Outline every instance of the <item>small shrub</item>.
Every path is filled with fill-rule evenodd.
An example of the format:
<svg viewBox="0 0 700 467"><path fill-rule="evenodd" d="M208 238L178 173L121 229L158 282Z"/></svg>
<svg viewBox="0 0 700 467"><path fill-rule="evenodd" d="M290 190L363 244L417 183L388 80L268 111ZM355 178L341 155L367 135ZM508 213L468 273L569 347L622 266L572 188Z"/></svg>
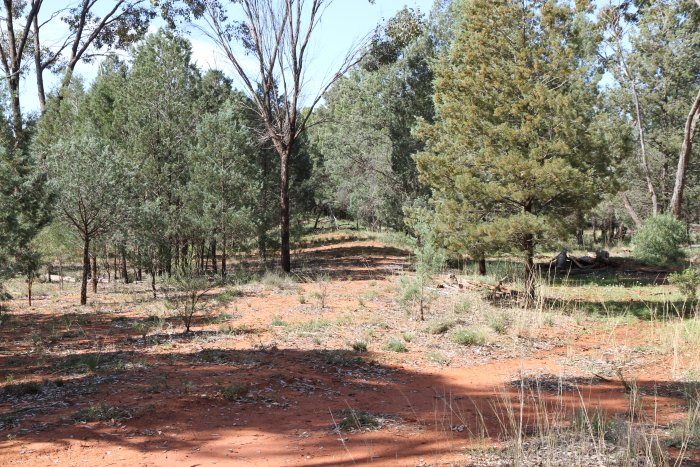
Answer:
<svg viewBox="0 0 700 467"><path fill-rule="evenodd" d="M31 395L38 394L42 392L42 385L35 381L31 381L27 382L23 382L19 383L9 384L4 387L4 393L8 395L14 396L18 396Z"/></svg>
<svg viewBox="0 0 700 467"><path fill-rule="evenodd" d="M352 344L352 349L356 352L361 352L359 353L367 352L368 348L366 343L361 341L357 341Z"/></svg>
<svg viewBox="0 0 700 467"><path fill-rule="evenodd" d="M318 353L325 364L336 366L352 366L361 363L362 359L349 351L343 350L323 350Z"/></svg>
<svg viewBox="0 0 700 467"><path fill-rule="evenodd" d="M78 422L110 421L111 420L122 420L132 418L128 411L102 403L94 405L91 405L87 408L76 411L73 415L73 419Z"/></svg>
<svg viewBox="0 0 700 467"><path fill-rule="evenodd" d="M326 327L330 326L332 324L329 320L323 319L313 319L313 320L298 324L297 329L302 332L316 332L320 331Z"/></svg>
<svg viewBox="0 0 700 467"><path fill-rule="evenodd" d="M370 413L366 412L351 410L340 412L340 419L337 423L337 429L345 431L364 430L368 430L377 429L381 426L380 422L376 416Z"/></svg>
<svg viewBox="0 0 700 467"><path fill-rule="evenodd" d="M271 326L280 327L285 327L289 324L280 318L276 317L274 318L273 318L270 324Z"/></svg>
<svg viewBox="0 0 700 467"><path fill-rule="evenodd" d="M222 394L225 399L231 401L239 400L243 398L248 395L249 391L248 385L241 383L234 383L224 387L222 390Z"/></svg>
<svg viewBox="0 0 700 467"><path fill-rule="evenodd" d="M448 331L456 324L454 321L439 321L433 323L428 327L428 331L430 334L437 335L445 334Z"/></svg>
<svg viewBox="0 0 700 467"><path fill-rule="evenodd" d="M425 353L425 359L430 362L440 365L444 365L445 366L449 364L450 360L447 356L439 352L433 351Z"/></svg>
<svg viewBox="0 0 700 467"><path fill-rule="evenodd" d="M680 260L683 256L683 252L680 246L686 239L686 229L683 223L672 216L664 214L652 217L646 221L642 227L634 236L633 240L635 257L641 261L649 264L660 265L665 265Z"/></svg>
<svg viewBox="0 0 700 467"><path fill-rule="evenodd" d="M304 294L299 294L298 296L298 300L300 304L305 304L306 302L306 298Z"/></svg>
<svg viewBox="0 0 700 467"><path fill-rule="evenodd" d="M461 329L452 334L451 338L454 343L462 345L481 345L485 344L486 340L486 336L484 332L480 330L466 329Z"/></svg>
<svg viewBox="0 0 700 467"><path fill-rule="evenodd" d="M289 289L296 287L296 284L293 277L279 272L273 271L267 271L260 280L260 283L267 289L278 289L282 290Z"/></svg>
<svg viewBox="0 0 700 467"><path fill-rule="evenodd" d="M679 273L675 273L668 276L668 282L678 288L681 294L682 294L691 300L695 300L697 293L697 289L700 284L700 275L695 268L690 267Z"/></svg>
<svg viewBox="0 0 700 467"><path fill-rule="evenodd" d="M136 322L132 324L132 329L137 335L141 336L144 341L145 341L148 334L151 330L153 326L153 324L147 321L143 321L141 322Z"/></svg>
<svg viewBox="0 0 700 467"><path fill-rule="evenodd" d="M226 305L230 303L238 297L240 297L244 294L238 289L234 288L230 288L216 296L216 301L221 305Z"/></svg>
<svg viewBox="0 0 700 467"><path fill-rule="evenodd" d="M499 313L501 314L491 316L488 323L494 332L501 335L506 334L509 327L511 323L509 316L503 313Z"/></svg>
<svg viewBox="0 0 700 467"><path fill-rule="evenodd" d="M404 341L409 343L415 338L415 334L411 332L403 332L402 335L402 337Z"/></svg>
<svg viewBox="0 0 700 467"><path fill-rule="evenodd" d="M385 350L402 353L408 351L407 347L406 346L401 340L395 339L390 339L385 345Z"/></svg>

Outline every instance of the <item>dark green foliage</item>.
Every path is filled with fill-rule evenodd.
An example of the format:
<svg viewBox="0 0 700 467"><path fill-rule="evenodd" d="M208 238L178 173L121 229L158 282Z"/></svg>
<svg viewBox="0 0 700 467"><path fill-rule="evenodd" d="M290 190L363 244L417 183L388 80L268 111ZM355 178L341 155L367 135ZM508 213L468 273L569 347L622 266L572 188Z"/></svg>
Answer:
<svg viewBox="0 0 700 467"><path fill-rule="evenodd" d="M469 254L478 259L491 252L518 252L524 256L527 297L531 303L534 294L534 246L563 237L572 224L568 219L570 215L593 208L605 191L613 187L607 149L598 136L597 100L594 31L584 11L578 11L568 3L557 1L495 2L476 0L464 1L455 43L439 60L435 67L436 123L425 122L419 130L429 147L416 157L422 180L432 188L437 234L448 249L459 254Z"/></svg>
<svg viewBox="0 0 700 467"><path fill-rule="evenodd" d="M126 410L116 407L110 406L104 403L95 404L83 409L76 411L73 415L73 420L77 422L84 422L82 423L100 421L123 420L131 418L131 414Z"/></svg>
<svg viewBox="0 0 700 467"><path fill-rule="evenodd" d="M672 274L668 276L668 282L678 288L681 293L691 300L695 300L697 293L697 289L700 284L700 275L694 267L690 267L681 272Z"/></svg>
<svg viewBox="0 0 700 467"><path fill-rule="evenodd" d="M684 255L681 245L686 241L687 237L686 227L683 223L670 215L665 214L649 218L640 230L635 234L633 239L634 249L634 256L641 261L649 264L660 265L666 265L680 260Z"/></svg>

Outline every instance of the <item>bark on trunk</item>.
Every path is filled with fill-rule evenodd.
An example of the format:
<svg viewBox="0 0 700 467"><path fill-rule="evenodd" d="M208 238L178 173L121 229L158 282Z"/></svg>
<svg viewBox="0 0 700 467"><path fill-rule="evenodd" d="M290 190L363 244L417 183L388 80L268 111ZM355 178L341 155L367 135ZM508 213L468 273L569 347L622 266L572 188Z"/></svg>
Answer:
<svg viewBox="0 0 700 467"><path fill-rule="evenodd" d="M691 154L697 123L700 118L700 92L699 92L692 106L686 121L682 148L677 168L674 189L670 204L670 211L676 218L680 219L682 212L682 201L685 184L685 179L688 165Z"/></svg>
<svg viewBox="0 0 700 467"><path fill-rule="evenodd" d="M63 289L63 270L62 259L59 259L59 285L61 292Z"/></svg>
<svg viewBox="0 0 700 467"><path fill-rule="evenodd" d="M221 277L223 280L226 276L227 270L227 255L226 246L227 240L225 235L223 235L222 238L222 247L221 268Z"/></svg>
<svg viewBox="0 0 700 467"><path fill-rule="evenodd" d="M535 291L535 279L534 256L534 240L533 235L529 234L525 236L524 246L525 252L525 281L524 286L525 292L524 296L525 300L524 304L526 308L531 308L535 303L536 294Z"/></svg>
<svg viewBox="0 0 700 467"><path fill-rule="evenodd" d="M211 242L211 253L213 272L215 275L218 274L217 253L217 243L216 238L213 238Z"/></svg>
<svg viewBox="0 0 700 467"><path fill-rule="evenodd" d="M636 228L640 228L643 224L641 219L632 205L625 191L621 195L625 208L635 224Z"/></svg>
<svg viewBox="0 0 700 467"><path fill-rule="evenodd" d="M125 248L121 248L121 271L123 279L125 284L129 284L131 282L129 276L127 266L126 253Z"/></svg>
<svg viewBox="0 0 700 467"><path fill-rule="evenodd" d="M97 294L97 285L98 281L97 272L97 256L96 254L92 256L92 288L93 294Z"/></svg>
<svg viewBox="0 0 700 467"><path fill-rule="evenodd" d="M27 282L28 296L28 304L30 308L32 305L32 290L33 280L28 278L26 282Z"/></svg>
<svg viewBox="0 0 700 467"><path fill-rule="evenodd" d="M646 150L646 144L645 135L642 118L641 108L637 91L636 84L632 80L633 101L634 101L636 121L640 140L640 148L641 152L642 166L647 184L647 188L650 194L652 205L652 213L655 217L658 213L658 199L652 180Z"/></svg>
<svg viewBox="0 0 700 467"><path fill-rule="evenodd" d="M478 271L479 275L484 276L486 275L487 271L486 266L486 262L485 258L482 258L478 260Z"/></svg>
<svg viewBox="0 0 700 467"><path fill-rule="evenodd" d="M81 286L80 305L87 305L87 287L88 277L90 270L90 256L89 252L90 242L89 238L84 240L83 251L83 268L81 282Z"/></svg>
<svg viewBox="0 0 700 467"><path fill-rule="evenodd" d="M291 151L291 146L281 154L281 172L280 195L280 226L281 248L281 266L283 271L287 273L291 272L290 241L290 218L289 195L289 154Z"/></svg>
<svg viewBox="0 0 700 467"><path fill-rule="evenodd" d="M41 56L40 34L39 32L38 15L35 15L33 19L33 26L34 52L35 66L37 90L40 109L42 116L46 111L46 101L43 77L43 71Z"/></svg>

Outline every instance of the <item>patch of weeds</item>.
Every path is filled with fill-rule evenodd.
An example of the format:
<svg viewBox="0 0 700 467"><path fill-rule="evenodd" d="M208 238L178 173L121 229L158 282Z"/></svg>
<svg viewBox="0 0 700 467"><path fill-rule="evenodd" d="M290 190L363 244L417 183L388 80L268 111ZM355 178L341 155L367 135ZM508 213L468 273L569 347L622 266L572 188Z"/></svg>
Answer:
<svg viewBox="0 0 700 467"><path fill-rule="evenodd" d="M415 334L412 332L403 332L401 335L404 341L408 343L413 342L411 341L415 338Z"/></svg>
<svg viewBox="0 0 700 467"><path fill-rule="evenodd" d="M318 319L314 319L306 322L300 323L296 325L296 329L301 332L306 332L311 333L320 331L327 327L332 325L331 321L324 319L320 318Z"/></svg>
<svg viewBox="0 0 700 467"><path fill-rule="evenodd" d="M287 327L288 325L288 323L280 318L278 317L274 317L271 321L270 325L272 326L279 327Z"/></svg>
<svg viewBox="0 0 700 467"><path fill-rule="evenodd" d="M38 394L42 392L42 386L39 382L33 381L24 382L9 384L5 386L3 392L8 395L12 396L19 397L27 395L33 395Z"/></svg>
<svg viewBox="0 0 700 467"><path fill-rule="evenodd" d="M451 339L454 343L467 346L472 345L482 345L486 343L486 334L482 330L474 329L466 329L466 328L457 331L451 335Z"/></svg>
<svg viewBox="0 0 700 467"><path fill-rule="evenodd" d="M450 363L450 359L442 353L435 351L430 351L425 354L425 359L428 361L439 365L446 366Z"/></svg>
<svg viewBox="0 0 700 467"><path fill-rule="evenodd" d="M454 310L455 314L468 314L471 312L472 308L472 304L470 301L464 300L465 301L461 301L454 304Z"/></svg>
<svg viewBox="0 0 700 467"><path fill-rule="evenodd" d="M376 430L381 428L381 423L377 416L371 413L362 411L357 411L350 409L342 411L337 414L338 420L335 424L335 428L342 431Z"/></svg>
<svg viewBox="0 0 700 467"><path fill-rule="evenodd" d="M495 332L500 335L506 334L511 324L511 319L506 313L500 313L495 315L491 315L488 320L489 327Z"/></svg>
<svg viewBox="0 0 700 467"><path fill-rule="evenodd" d="M325 364L333 366L349 366L356 365L362 362L361 358L346 350L323 350L319 352L319 356Z"/></svg>
<svg viewBox="0 0 700 467"><path fill-rule="evenodd" d="M204 349L197 354L196 354L199 360L210 363L227 363L232 361L230 353L226 351L218 349Z"/></svg>
<svg viewBox="0 0 700 467"><path fill-rule="evenodd" d="M259 334L260 332L259 330L250 325L242 324L244 325L234 326L230 324L224 324L219 327L219 332L229 334L234 336L255 334Z"/></svg>
<svg viewBox="0 0 700 467"><path fill-rule="evenodd" d="M106 363L109 359L97 353L91 353L89 354L81 354L68 356L63 361L59 363L59 367L68 373L95 372L100 368L102 364Z"/></svg>
<svg viewBox="0 0 700 467"><path fill-rule="evenodd" d="M306 303L306 299L305 295L300 293L297 298L298 298L299 303L303 305L304 304Z"/></svg>
<svg viewBox="0 0 700 467"><path fill-rule="evenodd" d="M352 344L352 349L356 352L362 353L367 352L368 348L366 343L362 341L357 341Z"/></svg>
<svg viewBox="0 0 700 467"><path fill-rule="evenodd" d="M187 394L191 394L194 388L194 384L192 381L188 380L181 380L182 393Z"/></svg>
<svg viewBox="0 0 700 467"><path fill-rule="evenodd" d="M436 335L440 335L444 334L456 325L456 321L450 320L448 321L438 321L433 323L428 326L427 331L431 334Z"/></svg>
<svg viewBox="0 0 700 467"><path fill-rule="evenodd" d="M249 386L244 383L234 383L226 386L222 388L222 395L226 400L233 401L239 400L243 398L248 395L249 391Z"/></svg>
<svg viewBox="0 0 700 467"><path fill-rule="evenodd" d="M312 342L316 345L321 345L322 343L320 339L321 338L315 337L312 340Z"/></svg>
<svg viewBox="0 0 700 467"><path fill-rule="evenodd" d="M267 289L276 289L283 290L295 288L297 285L293 277L289 275L282 273L274 271L268 271L260 278L260 283Z"/></svg>
<svg viewBox="0 0 700 467"><path fill-rule="evenodd" d="M343 314L345 315L340 316L336 319L335 324L338 326L348 326L354 324L354 317L348 314Z"/></svg>
<svg viewBox="0 0 700 467"><path fill-rule="evenodd" d="M408 350L405 344L401 340L397 339L391 339L385 344L384 348L389 351L403 353L403 352L407 352Z"/></svg>
<svg viewBox="0 0 700 467"><path fill-rule="evenodd" d="M216 296L215 299L220 305L227 305L233 301L237 298L243 296L242 291L236 288L229 288L224 291Z"/></svg>
<svg viewBox="0 0 700 467"><path fill-rule="evenodd" d="M330 283L330 279L328 275L325 274L320 276L316 279L319 287L319 290L312 293L312 296L319 301L319 305L321 309L325 309L328 298L328 290Z"/></svg>
<svg viewBox="0 0 700 467"><path fill-rule="evenodd" d="M153 328L153 323L148 321L143 321L141 322L137 322L133 323L131 329L145 341L148 334Z"/></svg>
<svg viewBox="0 0 700 467"><path fill-rule="evenodd" d="M131 418L131 414L127 411L118 407L110 406L104 403L90 405L89 407L76 411L73 415L73 420L77 422L83 422L83 423L99 421L123 420Z"/></svg>

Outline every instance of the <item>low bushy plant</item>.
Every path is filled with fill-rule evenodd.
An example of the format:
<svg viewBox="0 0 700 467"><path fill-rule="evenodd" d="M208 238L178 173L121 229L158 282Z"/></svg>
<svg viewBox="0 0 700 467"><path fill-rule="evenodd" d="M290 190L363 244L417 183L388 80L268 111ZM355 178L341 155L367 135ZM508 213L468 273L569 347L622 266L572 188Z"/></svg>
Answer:
<svg viewBox="0 0 700 467"><path fill-rule="evenodd" d="M700 284L700 275L696 269L692 267L689 267L682 272L669 275L668 280L669 283L677 287L681 293L689 299L694 300L697 294L697 289Z"/></svg>
<svg viewBox="0 0 700 467"><path fill-rule="evenodd" d="M686 240L686 228L684 224L670 215L665 214L652 217L645 222L645 223L633 237L634 255L637 259L648 264L659 265L664 265L679 261L684 255L680 245Z"/></svg>

